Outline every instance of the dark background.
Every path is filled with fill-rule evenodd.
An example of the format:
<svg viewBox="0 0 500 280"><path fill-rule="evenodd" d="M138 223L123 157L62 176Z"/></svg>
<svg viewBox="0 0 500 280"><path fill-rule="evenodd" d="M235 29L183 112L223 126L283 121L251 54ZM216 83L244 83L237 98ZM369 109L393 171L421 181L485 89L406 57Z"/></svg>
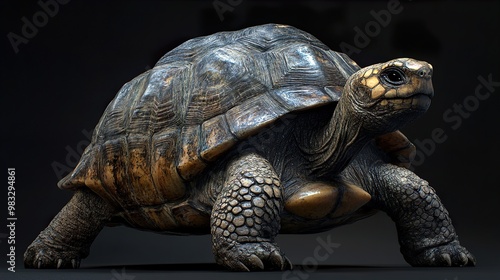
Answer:
<svg viewBox="0 0 500 280"><path fill-rule="evenodd" d="M372 11L387 10L388 1L197 1L74 1L62 5L44 21L43 15L38 17L39 26L15 51L8 38L10 31L22 37L23 17L30 21L43 10L37 1L1 1L1 99L2 127L1 158L4 187L0 192L1 220L7 225L7 167L16 167L16 240L17 274L6 273L6 226L0 227L0 265L5 276L30 279L47 277L52 279L85 278L89 275L96 279L143 279L181 276L190 278L251 277L246 274L232 275L213 265L209 236L163 236L122 227L106 228L94 243L91 254L82 264L82 270L64 272L23 270L22 255L27 246L69 200L71 193L57 189L58 175L53 166L73 167L77 154L89 143L85 131L92 131L106 106L123 84L154 65L162 55L187 39L220 31L233 30L269 22L289 24L309 32L336 51L347 44L359 49L352 57L361 67L398 57L411 57L430 62L434 67L435 98L427 114L403 130L412 141L422 143L415 172L430 182L451 214L461 241L477 258L478 267L444 269L410 268L400 256L394 224L382 213L368 219L321 234L279 236L278 242L299 270L318 245L317 238L329 238L341 246L311 274L261 273L257 277L289 279L342 278L373 278L398 279L411 277L433 279L499 279L500 248L498 218L500 207L498 114L500 85L490 88L491 94L482 87L483 101L474 96L480 76L500 83L500 1L401 1L402 12L395 14L362 45L356 39L356 28L363 30L375 20ZM430 146L434 129L441 129L447 140ZM219 16L213 3L236 4ZM463 115L453 112L457 106L465 106ZM449 119L443 116L450 109Z"/></svg>

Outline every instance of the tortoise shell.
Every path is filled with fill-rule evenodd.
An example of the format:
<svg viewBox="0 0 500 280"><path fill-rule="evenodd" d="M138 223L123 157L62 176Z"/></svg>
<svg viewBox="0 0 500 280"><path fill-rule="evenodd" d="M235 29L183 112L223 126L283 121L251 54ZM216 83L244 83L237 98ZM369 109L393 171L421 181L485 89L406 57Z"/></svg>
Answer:
<svg viewBox="0 0 500 280"><path fill-rule="evenodd" d="M87 187L116 206L126 210L181 201L186 195L190 181L202 172L212 162L216 160L241 141L255 134L281 117L291 112L309 109L338 101L345 82L360 67L344 54L333 51L310 34L290 26L268 24L231 32L222 32L189 40L163 56L152 69L142 74L125 84L108 106L95 129L91 143L86 149L74 171L60 181L57 186L64 189Z"/></svg>

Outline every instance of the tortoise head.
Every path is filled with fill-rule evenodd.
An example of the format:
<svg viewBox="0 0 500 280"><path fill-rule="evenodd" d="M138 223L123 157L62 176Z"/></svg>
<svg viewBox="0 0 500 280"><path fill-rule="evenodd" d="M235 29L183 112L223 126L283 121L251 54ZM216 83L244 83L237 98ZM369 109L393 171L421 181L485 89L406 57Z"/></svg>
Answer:
<svg viewBox="0 0 500 280"><path fill-rule="evenodd" d="M433 88L431 78L433 72L432 67L429 63L408 58L401 58L382 63L373 65L363 68L355 73L348 79L343 95L349 100L348 103L352 105L356 115L360 118L364 128L374 133L379 134L395 131L426 112L430 105L431 98L433 97Z"/></svg>

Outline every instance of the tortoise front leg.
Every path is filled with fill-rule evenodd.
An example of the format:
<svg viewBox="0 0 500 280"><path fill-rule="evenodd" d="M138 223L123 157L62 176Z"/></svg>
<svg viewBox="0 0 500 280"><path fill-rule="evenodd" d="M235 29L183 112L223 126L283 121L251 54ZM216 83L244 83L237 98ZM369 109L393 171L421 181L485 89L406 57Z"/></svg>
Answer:
<svg viewBox="0 0 500 280"><path fill-rule="evenodd" d="M283 201L279 179L268 161L256 155L246 155L232 162L229 167L226 182L214 205L211 218L211 230L213 246L213 250L217 263L225 266L232 270L240 271L263 270L280 270L291 268L291 264L278 247L274 240L280 229L280 214L283 208Z"/></svg>
<svg viewBox="0 0 500 280"><path fill-rule="evenodd" d="M396 223L401 251L406 261L413 266L475 266L475 260L465 247L461 246L449 215L433 188L429 186L428 182L420 178L409 170L389 164L385 164L375 169L375 187L373 196L379 205Z"/></svg>
<svg viewBox="0 0 500 280"><path fill-rule="evenodd" d="M59 212L46 229L42 231L27 249L24 255L24 263L26 268L78 268L80 264L80 260L88 256L91 244L114 212L113 208L96 194L87 189L79 189L65 207Z"/></svg>

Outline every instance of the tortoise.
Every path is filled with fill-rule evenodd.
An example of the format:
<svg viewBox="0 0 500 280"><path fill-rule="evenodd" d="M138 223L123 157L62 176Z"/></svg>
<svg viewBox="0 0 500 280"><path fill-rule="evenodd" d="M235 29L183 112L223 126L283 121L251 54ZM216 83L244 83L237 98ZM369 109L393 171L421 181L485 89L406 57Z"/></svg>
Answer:
<svg viewBox="0 0 500 280"><path fill-rule="evenodd" d="M231 270L242 271L292 269L291 263L274 241L278 233L311 233L324 231L368 217L379 211L385 211L396 223L402 255L413 266L454 266L475 265L475 258L460 244L448 214L431 186L408 169L416 148L399 130L428 110L433 93L431 64L409 58L400 58L362 68L345 54L333 51L309 33L288 25L266 24L235 31L218 33L189 40L164 55L154 67L125 84L107 107L94 132L91 143L85 150L76 169L58 183L59 188L75 191L73 197L27 249L24 256L25 267L39 268L77 268L89 252L90 245L104 226L119 224L165 234L211 234L213 252L217 263Z"/></svg>

